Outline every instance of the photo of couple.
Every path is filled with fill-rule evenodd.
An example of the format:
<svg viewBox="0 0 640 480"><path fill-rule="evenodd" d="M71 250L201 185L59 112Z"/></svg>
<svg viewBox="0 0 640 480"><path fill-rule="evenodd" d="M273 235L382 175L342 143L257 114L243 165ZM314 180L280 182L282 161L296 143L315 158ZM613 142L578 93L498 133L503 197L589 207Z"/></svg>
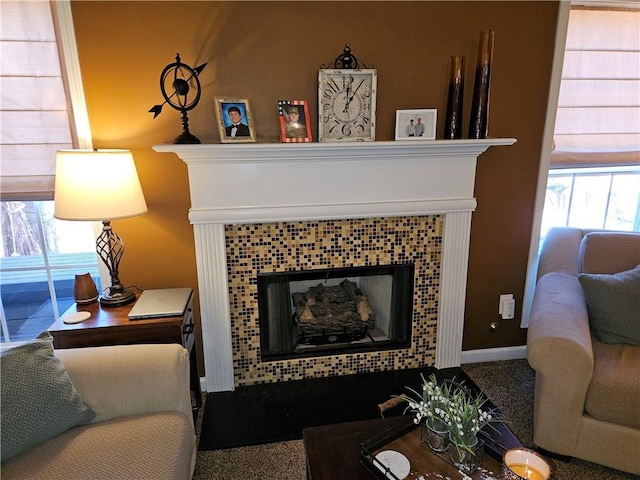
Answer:
<svg viewBox="0 0 640 480"><path fill-rule="evenodd" d="M408 125L406 126L405 131L407 137L422 137L425 132L425 126L422 122L422 118L418 117L414 124L414 118L411 118Z"/></svg>
<svg viewBox="0 0 640 480"><path fill-rule="evenodd" d="M421 109L419 110L396 110L396 123L395 140L435 140L436 132L437 109Z"/></svg>

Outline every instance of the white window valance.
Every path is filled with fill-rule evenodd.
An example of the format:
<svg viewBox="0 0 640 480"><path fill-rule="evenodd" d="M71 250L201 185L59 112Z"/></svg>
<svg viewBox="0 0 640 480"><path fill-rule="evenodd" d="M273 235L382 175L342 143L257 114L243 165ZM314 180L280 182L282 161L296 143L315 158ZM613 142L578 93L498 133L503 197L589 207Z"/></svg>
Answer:
<svg viewBox="0 0 640 480"><path fill-rule="evenodd" d="M0 1L0 46L2 50L0 76L0 119L2 126L0 141L0 195L3 200L49 200L53 197L56 150L73 148L72 117L62 77L55 31L50 1Z"/></svg>
<svg viewBox="0 0 640 480"><path fill-rule="evenodd" d="M612 10L604 9L571 7L554 135L554 149L551 160L552 166L571 164L624 164L640 162L640 9Z"/></svg>

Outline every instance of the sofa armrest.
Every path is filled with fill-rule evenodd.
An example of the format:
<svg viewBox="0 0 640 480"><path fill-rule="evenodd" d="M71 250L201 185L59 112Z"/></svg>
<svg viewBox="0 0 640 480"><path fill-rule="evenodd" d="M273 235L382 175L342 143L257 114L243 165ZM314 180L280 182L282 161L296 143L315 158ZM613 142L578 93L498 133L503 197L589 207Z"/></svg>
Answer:
<svg viewBox="0 0 640 480"><path fill-rule="evenodd" d="M537 276L538 279L550 272L561 272L573 275L580 273L580 262L579 257L581 244L584 233L582 229L570 227L556 227L549 229L546 235L540 252L538 265Z"/></svg>
<svg viewBox="0 0 640 480"><path fill-rule="evenodd" d="M72 382L85 402L96 414L93 422L100 422L111 418L163 411L181 411L192 422L188 353L182 346L175 344L155 344L151 345L123 345L55 350L55 355L64 365Z"/></svg>
<svg viewBox="0 0 640 480"><path fill-rule="evenodd" d="M587 392L592 376L594 362L592 344L586 305L582 289L577 278L571 275L552 272L542 277L536 286L527 338L527 359L536 373L534 412L534 442L539 446L556 453L572 456L580 431Z"/></svg>

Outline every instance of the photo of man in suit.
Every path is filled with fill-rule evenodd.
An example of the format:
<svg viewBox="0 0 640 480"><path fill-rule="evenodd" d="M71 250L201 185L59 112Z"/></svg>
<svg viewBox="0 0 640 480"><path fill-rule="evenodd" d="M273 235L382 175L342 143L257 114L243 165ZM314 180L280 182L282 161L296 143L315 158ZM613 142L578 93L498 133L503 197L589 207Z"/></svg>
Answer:
<svg viewBox="0 0 640 480"><path fill-rule="evenodd" d="M231 105L226 111L230 124L225 127L225 132L227 137L246 137L250 136L249 128L247 124L243 122L242 113L239 107L235 105Z"/></svg>

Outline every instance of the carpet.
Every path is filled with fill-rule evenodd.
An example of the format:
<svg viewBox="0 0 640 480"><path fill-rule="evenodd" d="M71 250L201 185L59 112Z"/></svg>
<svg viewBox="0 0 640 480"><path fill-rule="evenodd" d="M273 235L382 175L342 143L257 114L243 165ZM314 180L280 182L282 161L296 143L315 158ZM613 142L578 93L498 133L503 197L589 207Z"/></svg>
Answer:
<svg viewBox="0 0 640 480"><path fill-rule="evenodd" d="M193 480L262 480L266 479L279 480L306 480L305 450L302 440L289 440L279 442L241 447L212 450L199 450ZM533 429L532 425L534 373L525 360L507 360L509 361L488 362L462 366L465 374L499 407L509 423L509 427L525 446L532 447ZM566 461L550 459L554 469L553 480L638 480L637 476L621 472L577 459ZM218 394L204 394L204 409L201 409L196 426L198 436L202 438L201 431L207 403Z"/></svg>

